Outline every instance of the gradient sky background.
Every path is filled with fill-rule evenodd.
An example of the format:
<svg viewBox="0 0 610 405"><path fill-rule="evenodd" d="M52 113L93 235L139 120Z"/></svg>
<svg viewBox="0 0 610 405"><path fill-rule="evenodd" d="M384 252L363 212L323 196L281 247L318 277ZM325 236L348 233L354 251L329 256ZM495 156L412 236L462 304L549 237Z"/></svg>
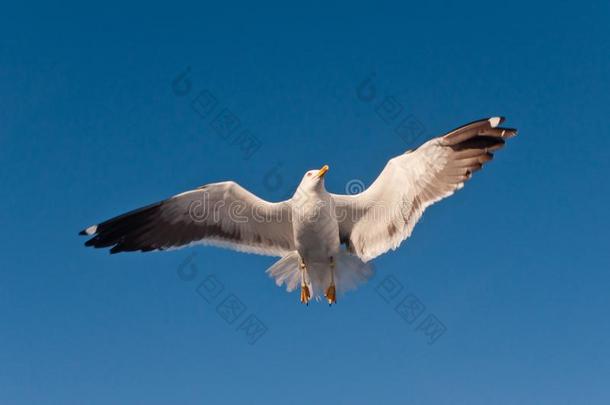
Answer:
<svg viewBox="0 0 610 405"><path fill-rule="evenodd" d="M561 404L610 402L610 325L608 216L610 53L609 2L528 3L442 3L309 5L306 9L276 4L174 4L162 6L4 5L0 25L0 206L0 320L0 404L141 404L308 403ZM84 248L80 228L208 182L233 179L265 199L278 200L291 193L306 170L328 163L327 188L340 193L351 179L371 183L388 159L419 143L408 144L375 111L385 96L394 96L426 129L421 141L476 119L501 113L521 133L457 195L430 208L402 248L375 260L376 278L356 292L348 294L335 306L298 304L298 292L288 295L263 273L276 259L211 248L197 248L164 253L115 255ZM190 101L199 91L209 90L262 144L249 161L190 108ZM247 312L231 326L196 292L198 284L211 273L247 306ZM409 326L375 289L389 275L405 286L399 298L414 293L426 307L424 315ZM237 325L250 313L258 317L269 329L253 346ZM432 346L416 324L431 313L447 327L445 332ZM378 97L368 104L357 97L357 87L372 74ZM191 91L186 96L175 95L171 82L190 66ZM181 280L176 271L194 251L195 280Z"/></svg>

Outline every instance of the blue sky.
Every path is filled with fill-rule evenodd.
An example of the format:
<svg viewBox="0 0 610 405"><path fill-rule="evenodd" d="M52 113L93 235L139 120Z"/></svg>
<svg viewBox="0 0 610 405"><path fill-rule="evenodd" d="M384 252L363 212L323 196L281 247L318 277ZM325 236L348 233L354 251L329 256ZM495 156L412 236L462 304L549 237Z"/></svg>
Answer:
<svg viewBox="0 0 610 405"><path fill-rule="evenodd" d="M388 4L384 2L325 5L234 4L106 5L95 8L81 4L4 6L0 26L0 160L2 265L0 272L0 402L4 404L271 403L325 401L335 404L399 403L470 404L601 404L610 401L609 257L605 232L608 228L608 115L610 87L610 4L601 1L537 4L532 2ZM77 232L85 226L208 182L233 179L267 200L280 200L291 193L306 170L330 164L326 187L338 193L353 179L369 185L390 157L463 123L500 113L521 133L459 193L429 209L403 247L374 261L376 278L334 306L298 304L298 295L279 290L263 272L275 259L204 247L163 253L114 255L84 248ZM247 160L240 147L218 136L209 119L200 117L191 107L192 98L206 90L235 115L261 146ZM386 97L393 97L424 132L417 141L401 138L376 110ZM406 297L416 297L425 310L410 324L395 309ZM245 309L238 319L226 321L216 307L227 297L237 297ZM265 324L266 332L252 345L240 324L251 314ZM212 274L224 287L215 300L205 301L198 286ZM447 330L433 342L418 326L430 314ZM370 103L358 96L357 88L369 77L378 93ZM189 68L190 88L176 89L172 82ZM398 287L387 297L388 281ZM185 281L184 268L194 277Z"/></svg>

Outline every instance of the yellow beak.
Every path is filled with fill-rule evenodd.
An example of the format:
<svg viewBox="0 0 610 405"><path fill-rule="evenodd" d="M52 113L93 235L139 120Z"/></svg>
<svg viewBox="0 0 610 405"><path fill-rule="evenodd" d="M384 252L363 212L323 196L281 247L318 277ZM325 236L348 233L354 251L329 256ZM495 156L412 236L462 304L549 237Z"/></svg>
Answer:
<svg viewBox="0 0 610 405"><path fill-rule="evenodd" d="M322 178L326 173L329 169L329 167L328 165L324 165L319 171L317 174L318 179L319 178Z"/></svg>

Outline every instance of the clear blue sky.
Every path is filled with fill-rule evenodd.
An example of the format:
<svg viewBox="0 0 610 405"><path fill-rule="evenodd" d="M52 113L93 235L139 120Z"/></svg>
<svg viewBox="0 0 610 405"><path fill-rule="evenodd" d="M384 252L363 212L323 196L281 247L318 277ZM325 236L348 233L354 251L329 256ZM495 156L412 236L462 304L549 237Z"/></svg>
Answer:
<svg viewBox="0 0 610 405"><path fill-rule="evenodd" d="M610 5L605 2L527 2L442 3L309 5L305 9L276 4L97 5L3 5L0 35L0 246L0 404L156 404L309 403L558 404L610 402L610 325L608 215L610 52ZM391 95L426 129L421 141L478 118L500 114L521 133L457 195L430 208L403 247L376 260L377 278L331 307L320 305L300 306L297 295L278 289L264 272L276 259L205 247L162 253L112 255L83 247L77 232L85 226L202 184L231 178L266 199L279 200L291 192L305 171L329 163L328 189L340 193L351 179L371 183L388 159L411 147L376 113L376 103ZM217 98L219 108L228 108L262 145L249 159L191 108L190 101L204 89ZM394 308L412 293L425 307L423 314L409 325ZM231 324L216 311L219 300L236 296L247 309ZM432 345L417 325L431 313L447 328ZM264 323L268 330L252 346L240 325L251 314ZM196 290L210 273L225 287L210 304ZM357 97L357 87L372 74L378 98L368 103ZM377 288L391 276L403 287L388 304ZM192 281L180 279L177 269L195 251L191 263L196 271ZM190 66L190 87L172 91L172 80Z"/></svg>

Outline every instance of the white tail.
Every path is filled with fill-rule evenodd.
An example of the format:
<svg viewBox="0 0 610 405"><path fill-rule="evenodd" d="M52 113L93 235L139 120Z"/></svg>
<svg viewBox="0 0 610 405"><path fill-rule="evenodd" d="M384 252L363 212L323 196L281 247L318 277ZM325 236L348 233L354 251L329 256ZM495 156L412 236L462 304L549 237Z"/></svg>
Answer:
<svg viewBox="0 0 610 405"><path fill-rule="evenodd" d="M360 284L366 281L372 274L372 268L370 264L362 262L359 258L344 251L340 251L335 260L334 277L337 293L342 294L350 290L354 289ZM275 279L276 285L281 286L285 284L288 292L294 291L301 284L301 271L299 267L299 263L300 255L295 251L283 257L273 265L266 271L269 276ZM330 283L330 264L321 267L320 264L313 264L308 270L310 283L308 285L311 291L313 297L320 298Z"/></svg>
<svg viewBox="0 0 610 405"><path fill-rule="evenodd" d="M271 277L275 279L277 286L282 286L282 284L286 284L286 290L290 292L294 291L300 285L301 277L299 266L299 259L300 257L297 251L294 251L283 257L273 265L265 271Z"/></svg>

